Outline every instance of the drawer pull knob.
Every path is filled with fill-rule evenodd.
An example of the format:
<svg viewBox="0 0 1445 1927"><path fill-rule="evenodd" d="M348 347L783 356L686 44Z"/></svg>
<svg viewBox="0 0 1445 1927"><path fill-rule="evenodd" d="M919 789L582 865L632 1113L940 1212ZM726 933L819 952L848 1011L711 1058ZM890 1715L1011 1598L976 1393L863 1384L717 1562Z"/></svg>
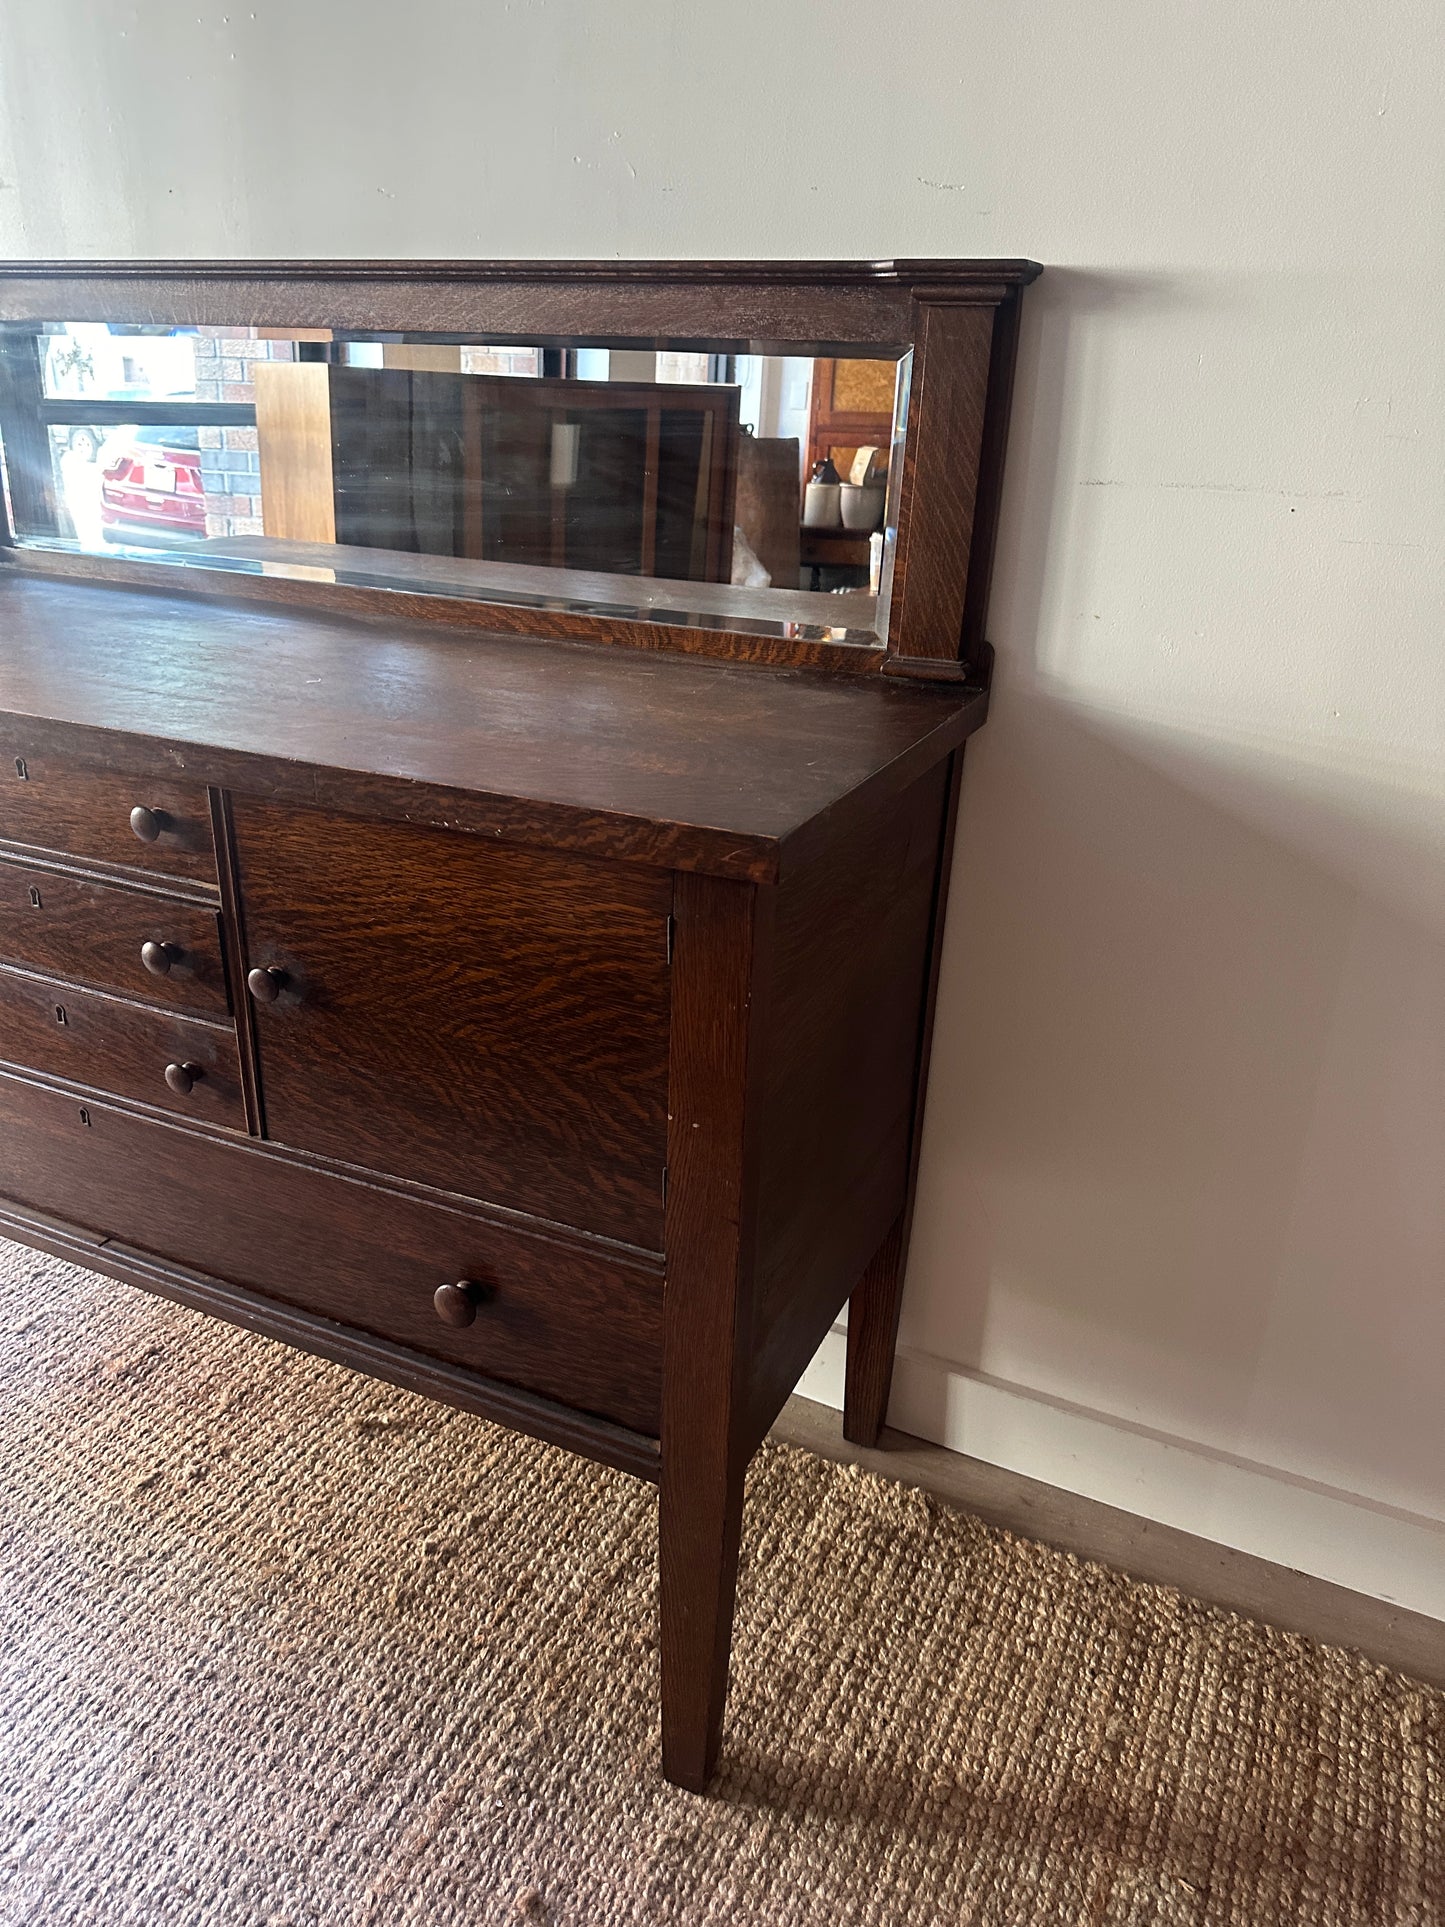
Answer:
<svg viewBox="0 0 1445 1927"><path fill-rule="evenodd" d="M247 987L253 999L260 1004L270 1004L275 1002L288 981L288 972L278 967L250 969L247 978Z"/></svg>
<svg viewBox="0 0 1445 1927"><path fill-rule="evenodd" d="M455 1283L442 1284L434 1293L433 1302L438 1317L447 1324L460 1329L474 1323L479 1305L490 1295L490 1287L476 1281L464 1279Z"/></svg>
<svg viewBox="0 0 1445 1927"><path fill-rule="evenodd" d="M167 1065L164 1073L166 1083L171 1090L180 1096L189 1095L197 1083L203 1079L205 1074L204 1067L196 1063L190 1061L182 1063L171 1063Z"/></svg>
<svg viewBox="0 0 1445 1927"><path fill-rule="evenodd" d="M165 942L146 941L141 948L141 960L146 971L157 977L166 977L184 954L179 947Z"/></svg>
<svg viewBox="0 0 1445 1927"><path fill-rule="evenodd" d="M138 805L131 810L129 819L131 828L135 836L144 843L151 844L156 842L163 832L173 827L172 819L167 813Z"/></svg>

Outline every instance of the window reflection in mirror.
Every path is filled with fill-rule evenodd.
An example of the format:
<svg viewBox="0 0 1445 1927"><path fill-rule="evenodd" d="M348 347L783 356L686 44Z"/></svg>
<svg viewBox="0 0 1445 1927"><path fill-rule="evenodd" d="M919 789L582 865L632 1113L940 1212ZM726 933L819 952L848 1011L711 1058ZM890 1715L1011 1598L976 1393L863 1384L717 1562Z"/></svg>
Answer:
<svg viewBox="0 0 1445 1927"><path fill-rule="evenodd" d="M720 353L680 346L508 343L242 327L169 328L74 322L5 327L0 337L0 432L13 525L21 542L243 571L372 584L523 606L566 605L605 614L874 644L901 445L906 363L872 354Z"/></svg>

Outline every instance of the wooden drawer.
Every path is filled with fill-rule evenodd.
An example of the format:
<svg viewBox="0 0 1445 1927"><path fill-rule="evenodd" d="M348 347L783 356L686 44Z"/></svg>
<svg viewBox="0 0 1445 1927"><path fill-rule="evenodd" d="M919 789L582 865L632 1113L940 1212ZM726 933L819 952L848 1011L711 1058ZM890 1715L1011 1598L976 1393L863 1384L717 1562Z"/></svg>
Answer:
<svg viewBox="0 0 1445 1927"><path fill-rule="evenodd" d="M245 1130L245 1119L234 1030L141 1007L98 992L0 966L0 1058L9 1063L142 1102L168 1108L186 1117ZM167 1067L187 1067L196 1074L189 1092L175 1090L167 1080Z"/></svg>
<svg viewBox="0 0 1445 1927"><path fill-rule="evenodd" d="M669 1026L668 918L672 896L669 874L489 843L477 837L237 799L233 805L248 966L285 972L281 995L257 1006L256 1025L268 1137L655 1250L661 1250Z"/></svg>
<svg viewBox="0 0 1445 1927"><path fill-rule="evenodd" d="M31 752L22 740L5 744L0 762L0 839L120 867L217 883L208 794L203 786L82 768L57 757ZM143 841L132 828L131 815L139 807L156 816L158 833L153 841Z"/></svg>
<svg viewBox="0 0 1445 1927"><path fill-rule="evenodd" d="M172 1008L224 1020L229 1013L217 910L177 898L90 880L0 856L0 961ZM148 968L141 954L147 946L158 947L162 955L151 954L153 967Z"/></svg>
<svg viewBox="0 0 1445 1927"><path fill-rule="evenodd" d="M659 1430L662 1283L655 1274L611 1257L498 1226L471 1214L307 1167L262 1146L190 1133L0 1074L0 1195L185 1266L656 1436ZM435 1289L464 1278L492 1288L471 1326L457 1330L441 1322L432 1306Z"/></svg>

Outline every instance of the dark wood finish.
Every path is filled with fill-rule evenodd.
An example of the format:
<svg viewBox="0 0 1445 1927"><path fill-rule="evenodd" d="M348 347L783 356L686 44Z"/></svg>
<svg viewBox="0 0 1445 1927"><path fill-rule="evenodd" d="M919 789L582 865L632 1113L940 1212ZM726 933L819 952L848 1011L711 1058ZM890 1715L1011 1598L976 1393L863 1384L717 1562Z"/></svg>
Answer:
<svg viewBox="0 0 1445 1927"><path fill-rule="evenodd" d="M234 319L515 339L564 336L909 355L909 436L890 467L892 547L879 600L890 652L843 643L795 590L751 622L727 585L701 585L685 599L640 577L620 610L599 575L558 616L525 568L486 586L371 565L324 550L348 580L256 588L279 552L213 557L167 593L99 586L126 563L21 550L0 578L0 879L59 878L60 932L6 958L6 897L0 907L0 1228L129 1281L659 1480L664 1770L683 1786L705 1787L720 1746L747 1460L845 1297L852 1294L847 1427L872 1436L885 1410L914 1196L962 745L986 714L985 608L1024 264L837 264L142 266L0 268L0 318ZM172 1010L186 937L126 921L139 906L219 922L231 1023ZM112 924L137 979L124 998L96 912L109 890L127 899Z"/></svg>
<svg viewBox="0 0 1445 1927"><path fill-rule="evenodd" d="M245 1130L235 1035L230 1025L220 1026L150 1008L50 978L0 967L0 1055L7 1061L95 1090L111 1092L213 1125Z"/></svg>
<svg viewBox="0 0 1445 1927"><path fill-rule="evenodd" d="M37 1211L82 1221L95 1233L295 1307L655 1436L659 1428L662 1290L656 1272L613 1253L522 1234L472 1213L316 1170L260 1145L190 1132L98 1101L74 1099L13 1076L0 1075L0 1195ZM473 1325L461 1331L438 1320L432 1302L436 1287L465 1277L494 1287Z"/></svg>
<svg viewBox="0 0 1445 1927"><path fill-rule="evenodd" d="M765 1028L755 1315L751 1351L750 1426L753 1443L766 1433L900 1209L908 1171L921 1017L947 790L946 765L938 765L901 797L878 809L862 831L834 843L824 856L777 888L772 1001Z"/></svg>
<svg viewBox="0 0 1445 1927"><path fill-rule="evenodd" d="M582 262L336 261L25 261L0 264L0 320L58 319L219 324L263 318L270 328L320 327L329 330L420 331L510 342L522 337L566 344L563 337L625 347L644 337L651 344L739 352L781 345L823 353L862 348L903 349L914 336L913 290L942 287L989 305L1038 276L1039 265L1025 260L950 261Z"/></svg>
<svg viewBox="0 0 1445 1927"><path fill-rule="evenodd" d="M275 1139L571 1223L647 1248L661 1248L667 1064L667 922L673 892L665 874L489 845L469 838L235 799L233 815L250 969L284 969L288 983L256 1016L267 1131Z"/></svg>
<svg viewBox="0 0 1445 1927"><path fill-rule="evenodd" d="M189 877L215 884L215 869L205 788L152 774L129 775L108 767L84 767L46 749L21 716L0 717L0 840L159 875ZM162 819L155 841L139 841L130 824L131 812L137 805L159 813ZM12 638L1 614L8 652Z"/></svg>
<svg viewBox="0 0 1445 1927"><path fill-rule="evenodd" d="M457 1328L466 1328L474 1323L480 1306L489 1294L490 1289L485 1283L473 1280L461 1280L440 1285L432 1296L434 1309L443 1322Z"/></svg>
<svg viewBox="0 0 1445 1927"><path fill-rule="evenodd" d="M212 788L209 793L214 846L217 854L222 914L222 934L227 980L233 988L232 1003L240 1054L240 1069L247 1130L252 1136L263 1135L264 1123L260 1094L251 998L246 989L244 912L238 892L230 795L222 789Z"/></svg>
<svg viewBox="0 0 1445 1927"><path fill-rule="evenodd" d="M675 344L726 352L809 351L831 360L915 357L901 489L886 652L896 672L939 675L945 663L958 680L979 682L981 623L1003 463L984 418L1006 414L1019 292L1040 270L1028 261L871 263L0 263L0 317L8 323L76 319L254 322L257 316L297 315L299 328L405 330L453 340ZM657 624L642 611L618 607L615 588L608 607L544 607L534 625L540 632L726 657L818 663L828 642L750 620L744 595L736 619L714 624ZM241 594L363 610L375 603L375 589L251 576ZM25 565L154 580L157 568L123 559L30 554ZM476 516L461 515L445 548L474 546ZM526 617L498 603L488 625L524 630ZM66 405L31 400L36 423ZM467 612L411 610L464 623ZM650 568L656 545L643 538L641 567ZM867 440L873 415L848 425ZM972 538L976 513L984 526L979 542ZM10 432L23 443L29 420ZM990 366L994 345L1007 367ZM717 552L711 573L727 574Z"/></svg>
<svg viewBox="0 0 1445 1927"><path fill-rule="evenodd" d="M657 658L641 676L620 654L408 626L309 621L198 601L13 580L1 586L0 708L37 768L64 770L74 795L96 794L142 861L154 861L116 805L116 768L163 809L179 768L220 858L216 885L142 883L84 823L64 840L98 854L34 867L222 912L227 980L276 997L234 996L234 1034L60 984L62 1000L120 1010L125 1037L165 1038L141 1088L118 1047L78 1068L38 1022L8 1033L23 1071L76 1081L68 1093L25 1083L24 1129L0 1130L0 1192L30 1212L88 1220L115 1272L636 1468L639 1438L659 1434L667 1772L704 1785L720 1740L745 1464L823 1330L910 1199L940 863L947 867L948 759L984 713L981 695ZM228 1132L200 1122L192 1076L191 1030L225 1042L237 1079Z"/></svg>
<svg viewBox="0 0 1445 1927"><path fill-rule="evenodd" d="M736 523L770 579L774 593L798 591L800 578L799 522L801 459L797 437L758 437L748 432L739 439ZM868 628L876 628L876 604L869 614ZM836 621L836 610L823 613L829 625ZM756 606L750 597L748 607Z"/></svg>
<svg viewBox="0 0 1445 1927"><path fill-rule="evenodd" d="M1021 296L1016 289L995 309L980 458L980 469L970 541L970 560L964 606L962 656L973 674L987 687L993 653L986 637L986 622L1003 488L1005 459L1020 332Z"/></svg>
<svg viewBox="0 0 1445 1927"><path fill-rule="evenodd" d="M849 1441L869 1448L877 1445L886 1418L902 1298L904 1220L901 1214L873 1257L850 1298L846 1357L843 1435Z"/></svg>
<svg viewBox="0 0 1445 1927"><path fill-rule="evenodd" d="M280 1302L155 1257L154 1253L97 1235L53 1217L8 1203L0 1205L0 1236L15 1239L130 1286L137 1287L410 1391L451 1405L654 1483L659 1479L660 1454L657 1439L441 1361L341 1323L296 1310Z"/></svg>
<svg viewBox="0 0 1445 1927"><path fill-rule="evenodd" d="M274 1004L291 982L289 973L278 966L254 967L248 970L246 979L248 993L255 1002L264 1005Z"/></svg>
<svg viewBox="0 0 1445 1927"><path fill-rule="evenodd" d="M217 910L179 896L95 881L70 870L0 856L0 961L132 998L218 1020L228 1017L228 1001Z"/></svg>
<svg viewBox="0 0 1445 1927"><path fill-rule="evenodd" d="M904 444L897 544L893 562L888 642L901 665L913 657L955 663L961 655L973 526L978 498L988 375L993 338L993 309L929 301L921 306L909 404L909 432ZM946 432L918 432L918 422L947 425Z"/></svg>
<svg viewBox="0 0 1445 1927"><path fill-rule="evenodd" d="M10 743L44 770L62 750L68 773L46 789L72 787L84 769L92 811L120 813L112 844L123 860L160 861L131 835L125 819L139 792L165 803L164 773L182 763L205 781L270 797L654 865L770 881L867 817L883 798L906 788L984 721L987 699L975 693L658 658L643 665L621 651L458 634L429 626L321 620L196 599L15 578L0 581L0 744L0 836L13 795L37 791L15 781ZM94 845L98 834L74 803L75 835ZM38 834L64 800L29 810Z"/></svg>
<svg viewBox="0 0 1445 1927"><path fill-rule="evenodd" d="M907 1170L902 1215L866 1271L857 1295L857 1330L851 1305L845 1383L845 1430L850 1442L875 1445L887 1412L916 1194L946 914L951 881L963 765L962 748L951 756L946 773L946 793L926 953L927 961L914 1073Z"/></svg>
<svg viewBox="0 0 1445 1927"><path fill-rule="evenodd" d="M812 529L799 526L800 561L803 566L816 567L822 566L868 568L870 561L870 534L840 529Z"/></svg>
<svg viewBox="0 0 1445 1927"><path fill-rule="evenodd" d="M7 534L58 527L54 460L49 429L40 414L43 386L38 336L0 326L0 441L4 452L6 512L3 518Z"/></svg>
<svg viewBox="0 0 1445 1927"><path fill-rule="evenodd" d="M746 885L682 876L677 885L672 1015L673 1046L669 1101L669 1172L660 1509L661 1649L664 1772L675 1783L700 1791L711 1777L720 1743L741 1531L744 1473L753 1446L747 1432L746 1383L753 1259L751 1236L756 1186L756 1133L750 1131L761 1068L749 1032L767 1002L772 901Z"/></svg>

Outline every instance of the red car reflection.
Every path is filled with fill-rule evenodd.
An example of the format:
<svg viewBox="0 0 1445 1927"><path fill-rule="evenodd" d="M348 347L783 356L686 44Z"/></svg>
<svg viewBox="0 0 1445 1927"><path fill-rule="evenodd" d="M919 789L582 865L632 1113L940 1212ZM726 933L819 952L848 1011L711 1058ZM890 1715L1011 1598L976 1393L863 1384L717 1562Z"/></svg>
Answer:
<svg viewBox="0 0 1445 1927"><path fill-rule="evenodd" d="M104 539L120 544L161 544L205 535L205 506L197 428L144 425L131 432L125 441L106 450L106 464L102 472L101 519Z"/></svg>

